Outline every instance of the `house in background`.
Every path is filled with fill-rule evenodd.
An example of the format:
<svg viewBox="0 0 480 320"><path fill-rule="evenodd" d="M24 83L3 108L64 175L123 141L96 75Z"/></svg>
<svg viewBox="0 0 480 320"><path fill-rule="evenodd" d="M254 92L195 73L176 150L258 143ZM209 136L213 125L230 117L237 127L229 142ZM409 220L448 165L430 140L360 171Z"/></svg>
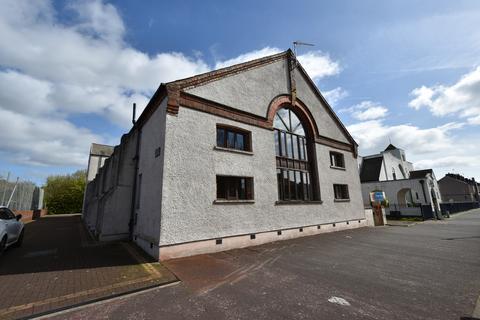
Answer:
<svg viewBox="0 0 480 320"><path fill-rule="evenodd" d="M357 162L357 145L290 50L285 52L169 83L160 86L131 130L123 138L94 180L88 184L85 199L85 222L97 236L108 235L130 238L154 258L165 259L256 245L268 242L367 225L363 206Z"/></svg>
<svg viewBox="0 0 480 320"><path fill-rule="evenodd" d="M416 216L426 218L430 218L441 217L441 209L440 204L442 200L438 184L432 169L420 170L414 170L412 163L406 160L405 151L390 144L385 150L378 154L363 157L359 157L359 161L360 178L362 186L362 194L365 207L370 207L370 193L376 191L383 191L390 205L385 209L387 216Z"/></svg>
<svg viewBox="0 0 480 320"><path fill-rule="evenodd" d="M458 174L447 173L443 178L438 181L442 198L444 201L444 210L448 210L451 213L468 210L479 207L480 199L480 184L476 182L474 178L470 179Z"/></svg>
<svg viewBox="0 0 480 320"><path fill-rule="evenodd" d="M92 143L90 150L87 171L87 183L93 180L100 169L104 164L106 159L108 159L112 154L114 150L113 146L106 145L94 143Z"/></svg>

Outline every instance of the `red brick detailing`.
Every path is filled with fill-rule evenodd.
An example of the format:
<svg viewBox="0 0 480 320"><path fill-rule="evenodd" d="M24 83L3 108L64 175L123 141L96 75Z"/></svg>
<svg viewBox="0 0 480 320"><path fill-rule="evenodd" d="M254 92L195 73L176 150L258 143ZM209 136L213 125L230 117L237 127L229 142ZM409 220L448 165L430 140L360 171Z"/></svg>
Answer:
<svg viewBox="0 0 480 320"><path fill-rule="evenodd" d="M181 106L232 120L266 129L273 130L273 119L277 110L281 107L289 107L298 115L302 122L307 123L307 129L309 137L314 137L316 143L328 146L334 148L347 151L354 153L354 146L340 141L319 135L317 127L313 117L307 107L298 98L294 106L292 106L290 95L285 95L279 96L272 101L269 106L266 118L227 106L180 91L178 102Z"/></svg>
<svg viewBox="0 0 480 320"><path fill-rule="evenodd" d="M48 211L45 209L41 209L43 210L14 210L15 215L20 214L22 215L21 221L23 222L27 222L38 219L39 218L43 216L47 215Z"/></svg>

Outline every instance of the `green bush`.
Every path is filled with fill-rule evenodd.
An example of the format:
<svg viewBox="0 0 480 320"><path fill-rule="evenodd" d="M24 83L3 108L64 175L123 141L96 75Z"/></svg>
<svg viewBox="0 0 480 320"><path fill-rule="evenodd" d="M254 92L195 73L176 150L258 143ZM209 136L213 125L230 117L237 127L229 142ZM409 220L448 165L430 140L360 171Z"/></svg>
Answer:
<svg viewBox="0 0 480 320"><path fill-rule="evenodd" d="M78 213L82 211L83 198L86 182L86 170L80 170L72 174L48 176L46 185L44 186L45 196L45 203L49 213L52 214L59 214Z"/></svg>

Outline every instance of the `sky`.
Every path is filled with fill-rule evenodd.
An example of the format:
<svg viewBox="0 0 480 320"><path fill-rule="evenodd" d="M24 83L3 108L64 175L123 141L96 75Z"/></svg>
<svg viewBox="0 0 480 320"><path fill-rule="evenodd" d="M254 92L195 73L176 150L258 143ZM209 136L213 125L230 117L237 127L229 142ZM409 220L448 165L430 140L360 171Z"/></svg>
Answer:
<svg viewBox="0 0 480 320"><path fill-rule="evenodd" d="M69 173L87 166L89 147L92 142L116 145L131 126L131 105L136 102L141 112L159 84L286 50L297 40L316 45L298 48L298 58L359 145L360 156L381 152L390 142L404 150L416 169L433 168L438 180L448 171L480 179L480 1L346 1L148 1L118 0L56 1L0 0L0 151L0 176L10 175L42 184L48 175Z"/></svg>

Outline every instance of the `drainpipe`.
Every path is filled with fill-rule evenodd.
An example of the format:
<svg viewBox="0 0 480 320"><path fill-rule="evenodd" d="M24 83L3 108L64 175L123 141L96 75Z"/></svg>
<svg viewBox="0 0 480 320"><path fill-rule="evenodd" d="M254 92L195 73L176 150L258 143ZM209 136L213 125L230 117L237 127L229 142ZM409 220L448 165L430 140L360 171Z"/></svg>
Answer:
<svg viewBox="0 0 480 320"><path fill-rule="evenodd" d="M136 148L135 155L133 159L135 167L134 173L134 177L132 190L131 205L131 211L129 223L129 237L130 241L133 241L134 221L136 206L136 198L137 180L139 165L139 152L141 133L140 135L140 130L137 126L137 130L136 135L137 135L136 142Z"/></svg>

